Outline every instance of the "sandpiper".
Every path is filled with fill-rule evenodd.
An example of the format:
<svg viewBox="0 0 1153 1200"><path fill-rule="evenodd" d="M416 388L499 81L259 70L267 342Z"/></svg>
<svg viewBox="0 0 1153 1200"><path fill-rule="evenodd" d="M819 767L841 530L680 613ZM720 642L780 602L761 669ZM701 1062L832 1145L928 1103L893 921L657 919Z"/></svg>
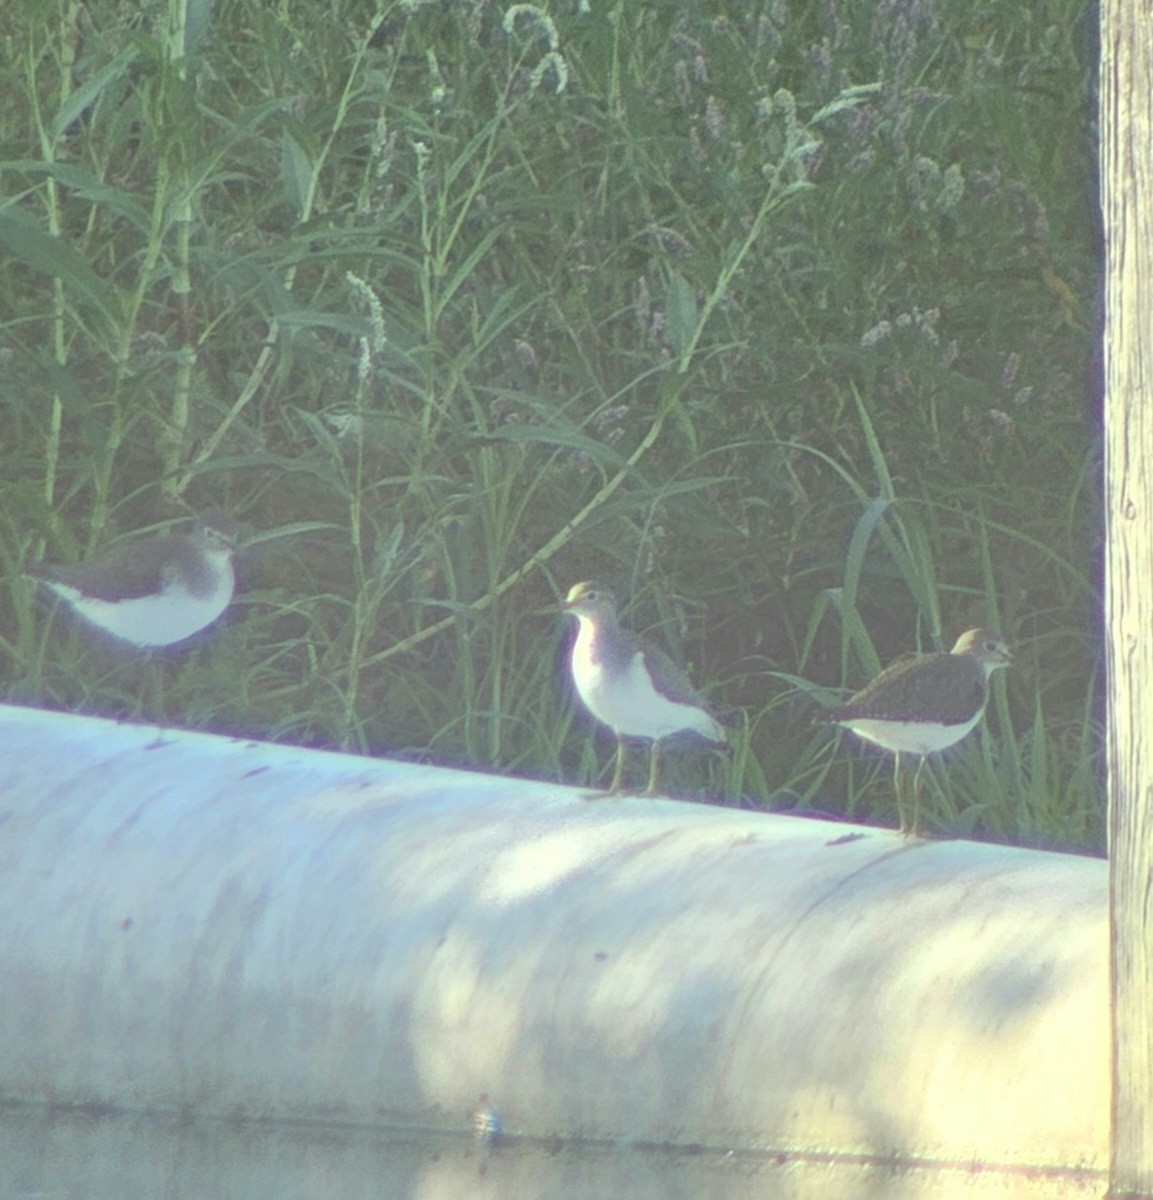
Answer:
<svg viewBox="0 0 1153 1200"><path fill-rule="evenodd" d="M892 664L846 703L828 714L827 718L894 754L894 780L901 833L907 832L901 784L901 755L918 755L920 760L914 779L913 819L908 831L915 838L918 834L921 778L927 756L959 742L980 722L988 701L990 678L994 670L1011 664L1011 654L1000 636L985 629L971 629L960 636L950 652L904 658Z"/></svg>
<svg viewBox="0 0 1153 1200"><path fill-rule="evenodd" d="M233 560L238 530L226 514L214 511L202 516L188 533L139 537L85 562L71 565L38 564L27 571L66 601L81 617L113 636L139 647L169 646L185 640L217 619L230 604L235 586Z"/></svg>
<svg viewBox="0 0 1153 1200"><path fill-rule="evenodd" d="M675 734L689 730L718 745L728 741L723 728L709 712L701 695L694 689L685 675L667 655L618 625L616 597L609 589L589 582L576 583L565 600L564 610L579 620L579 630L572 649L571 666L576 691L593 716L613 730L618 740L615 767L609 790L610 794L620 791L624 767L626 737L640 738L652 741L649 778L644 794L652 796L657 787L661 742Z"/></svg>

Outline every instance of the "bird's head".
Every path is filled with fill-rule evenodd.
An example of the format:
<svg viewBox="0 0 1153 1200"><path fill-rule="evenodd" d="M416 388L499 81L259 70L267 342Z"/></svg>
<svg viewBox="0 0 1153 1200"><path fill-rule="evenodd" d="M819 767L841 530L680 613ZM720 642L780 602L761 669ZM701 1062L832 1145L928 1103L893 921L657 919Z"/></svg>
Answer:
<svg viewBox="0 0 1153 1200"><path fill-rule="evenodd" d="M952 650L953 655L969 655L978 663L990 671L999 667L1006 667L1012 663L1012 655L1003 639L998 635L986 629L969 629L959 637Z"/></svg>
<svg viewBox="0 0 1153 1200"><path fill-rule="evenodd" d="M201 515L194 527L193 536L208 549L220 552L231 552L236 548L239 532L237 525L228 514L219 509L212 509Z"/></svg>
<svg viewBox="0 0 1153 1200"><path fill-rule="evenodd" d="M578 617L585 617L591 619L616 620L617 602L615 594L608 588L594 582L580 582L571 588L562 607L564 611Z"/></svg>

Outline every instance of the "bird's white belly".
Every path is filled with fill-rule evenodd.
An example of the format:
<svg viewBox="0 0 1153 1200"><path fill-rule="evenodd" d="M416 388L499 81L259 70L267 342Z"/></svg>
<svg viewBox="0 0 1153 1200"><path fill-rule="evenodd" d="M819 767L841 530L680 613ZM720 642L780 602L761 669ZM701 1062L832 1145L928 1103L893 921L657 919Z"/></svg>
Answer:
<svg viewBox="0 0 1153 1200"><path fill-rule="evenodd" d="M984 713L982 708L969 721L958 724L946 724L935 722L900 723L860 718L842 722L846 727L859 736L892 752L916 754L922 756L945 749L964 738L978 723Z"/></svg>
<svg viewBox="0 0 1153 1200"><path fill-rule="evenodd" d="M202 597L194 597L181 588L154 595L113 602L82 595L77 589L61 583L48 585L70 603L79 615L110 634L141 647L171 645L190 637L219 617L230 604L234 588L233 574L230 568L219 576L212 592Z"/></svg>
<svg viewBox="0 0 1153 1200"><path fill-rule="evenodd" d="M677 703L668 699L655 689L638 652L624 672L608 675L602 664L591 661L586 648L581 646L579 637L573 660L574 679L581 699L595 717L618 732L627 736L661 739L680 731L692 729L709 739L717 739L717 727L713 719L699 707Z"/></svg>

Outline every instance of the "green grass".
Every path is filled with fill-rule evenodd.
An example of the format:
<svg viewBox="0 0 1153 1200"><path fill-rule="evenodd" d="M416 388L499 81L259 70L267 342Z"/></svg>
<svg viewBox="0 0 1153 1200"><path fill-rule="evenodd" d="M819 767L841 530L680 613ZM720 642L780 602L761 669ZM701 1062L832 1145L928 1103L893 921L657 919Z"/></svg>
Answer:
<svg viewBox="0 0 1153 1200"><path fill-rule="evenodd" d="M1097 446L1090 420L1096 261L1089 104L1092 10L1082 0L757 3L632 2L534 5L166 0L148 5L9 2L0 14L0 428L0 679L10 699L583 782L603 777L612 746L574 706L563 681L563 621L542 610L578 579L603 578L626 597L629 623L659 638L732 720L732 755L670 754L664 779L681 795L892 820L889 764L810 722L826 699L906 650L945 647L966 626L990 623L1011 641L1019 663L998 682L985 729L948 755L927 791L927 823L938 830L1085 849L1102 846L1096 654ZM222 628L150 667L89 636L32 595L21 566L42 556L73 559L123 533L218 504L235 511L248 533L240 595Z"/></svg>

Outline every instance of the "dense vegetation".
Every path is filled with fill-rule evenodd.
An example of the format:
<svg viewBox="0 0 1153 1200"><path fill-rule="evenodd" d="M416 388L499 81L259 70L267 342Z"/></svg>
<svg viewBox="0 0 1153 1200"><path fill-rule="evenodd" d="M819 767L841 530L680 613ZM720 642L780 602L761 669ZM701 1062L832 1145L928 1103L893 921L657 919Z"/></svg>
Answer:
<svg viewBox="0 0 1153 1200"><path fill-rule="evenodd" d="M889 763L811 721L825 702L905 650L944 647L971 624L1001 630L1018 660L998 677L985 728L948 755L927 796L929 827L1045 845L1100 846L1095 312L1097 281L1091 111L1093 12L1083 0L712 0L567 0L547 6L456 0L378 4L362 0L7 1L0 15L0 441L0 676L9 699L576 781L604 777L611 743L573 705L563 674L564 620L545 609L577 579L602 578L628 598L627 621L663 641L732 721L734 753L672 755L666 778L678 794L892 821ZM156 662L107 644L35 595L21 568L40 557L75 559L127 532L159 526L223 502L246 530L239 597L222 626Z"/></svg>

